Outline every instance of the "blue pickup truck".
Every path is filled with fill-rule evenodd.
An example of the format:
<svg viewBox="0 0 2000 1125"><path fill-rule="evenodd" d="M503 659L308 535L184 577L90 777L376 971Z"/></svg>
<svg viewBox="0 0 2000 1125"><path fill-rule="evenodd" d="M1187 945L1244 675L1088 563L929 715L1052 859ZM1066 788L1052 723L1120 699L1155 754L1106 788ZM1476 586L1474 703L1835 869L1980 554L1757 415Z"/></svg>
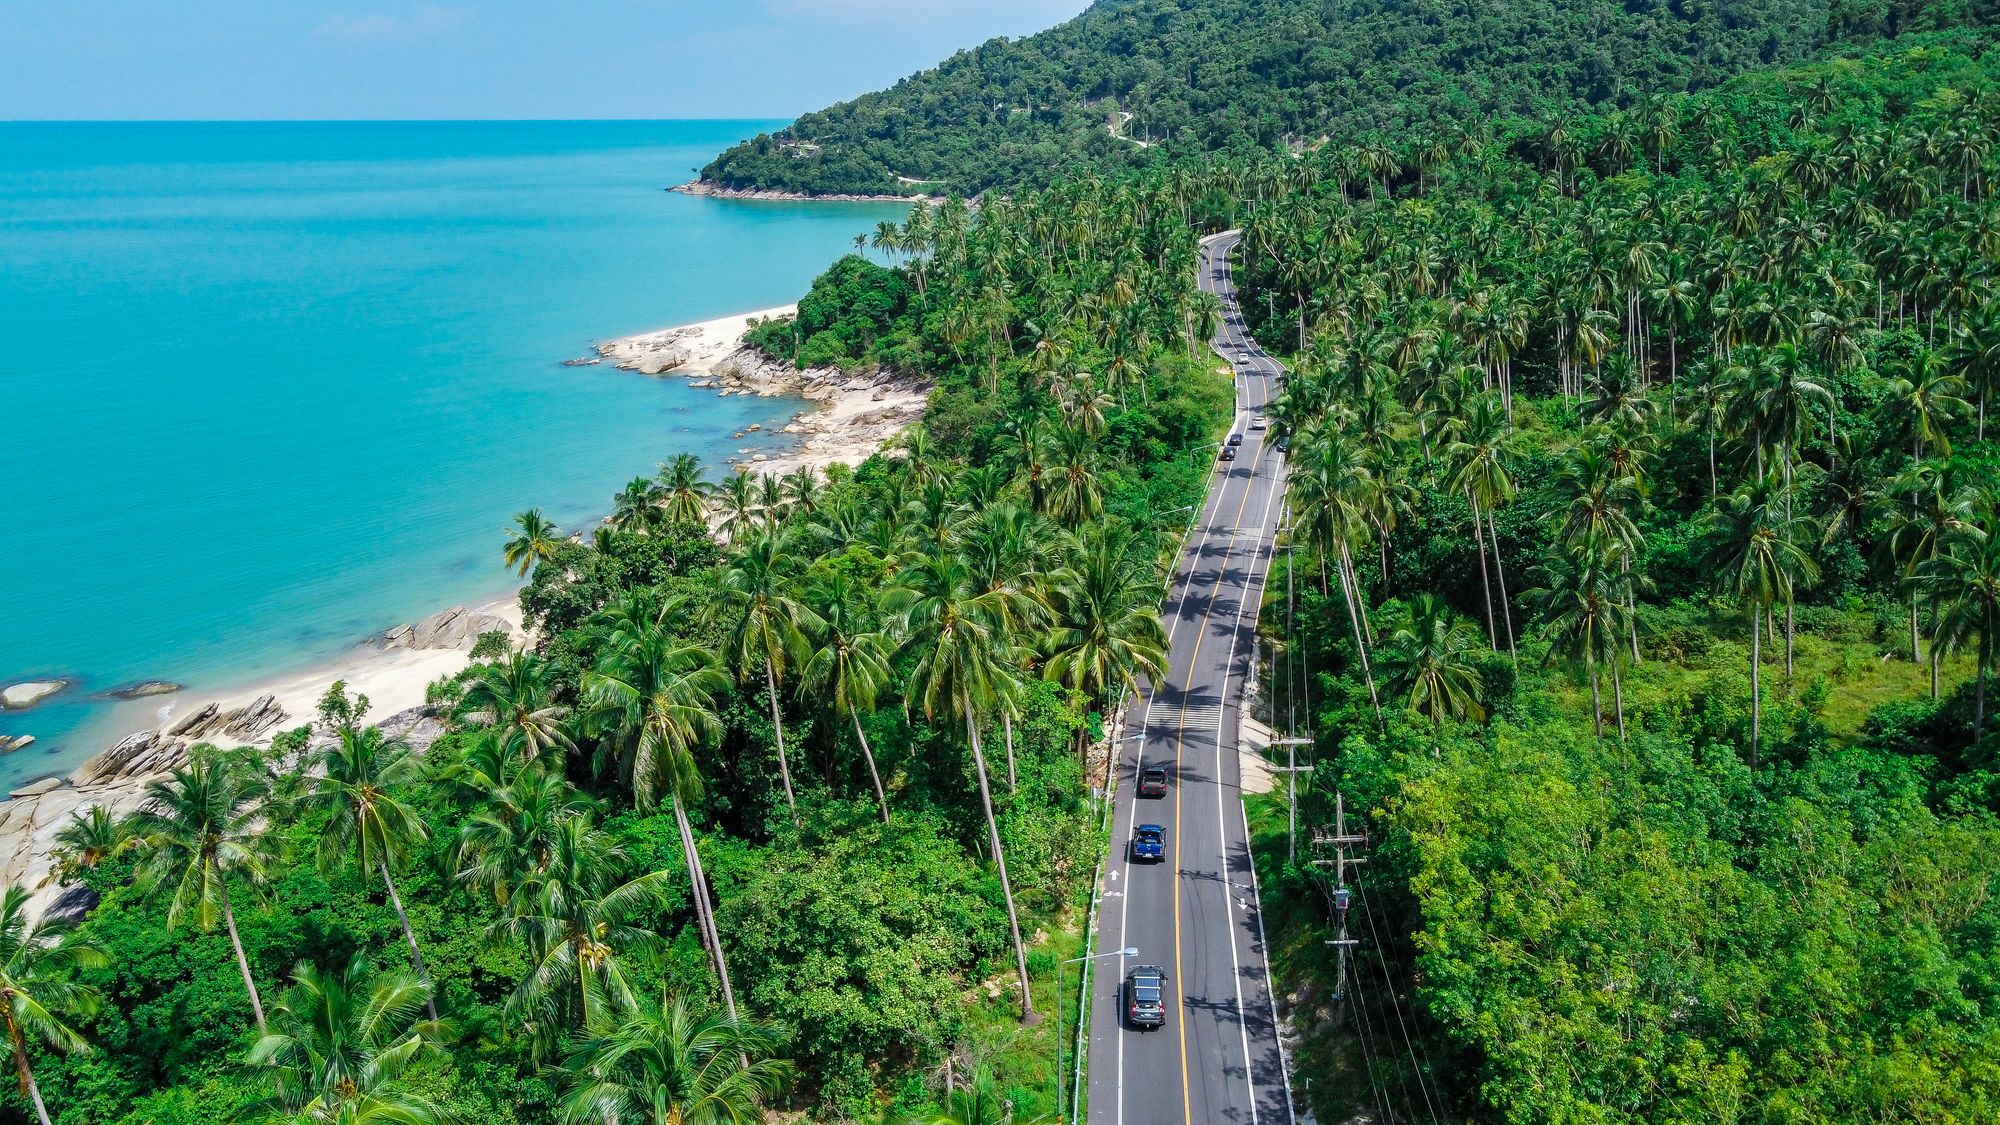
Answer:
<svg viewBox="0 0 2000 1125"><path fill-rule="evenodd" d="M1164 861L1164 851L1163 828L1156 824L1142 824L1135 827L1130 846L1130 859L1134 862L1146 862L1155 863Z"/></svg>

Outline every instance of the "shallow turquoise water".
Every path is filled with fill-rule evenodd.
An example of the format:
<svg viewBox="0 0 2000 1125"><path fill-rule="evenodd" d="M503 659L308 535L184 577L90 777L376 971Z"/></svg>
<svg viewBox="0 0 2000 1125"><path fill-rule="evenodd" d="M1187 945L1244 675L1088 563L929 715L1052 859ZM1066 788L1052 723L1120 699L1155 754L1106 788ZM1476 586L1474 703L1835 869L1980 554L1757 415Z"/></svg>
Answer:
<svg viewBox="0 0 2000 1125"><path fill-rule="evenodd" d="M0 685L47 674L79 678L81 687L31 712L0 717L0 733L34 733L38 744L0 761L0 787L80 761L133 716L90 700L91 692L154 676L210 688L325 659L379 628L509 586L498 552L512 514L536 504L565 527L588 526L624 482L675 451L694 450L719 465L740 426L784 420L798 404L708 393L604 367L562 368L594 340L792 301L855 235L900 212L890 205L745 203L689 198L660 190L765 122L596 123L0 124Z"/></svg>

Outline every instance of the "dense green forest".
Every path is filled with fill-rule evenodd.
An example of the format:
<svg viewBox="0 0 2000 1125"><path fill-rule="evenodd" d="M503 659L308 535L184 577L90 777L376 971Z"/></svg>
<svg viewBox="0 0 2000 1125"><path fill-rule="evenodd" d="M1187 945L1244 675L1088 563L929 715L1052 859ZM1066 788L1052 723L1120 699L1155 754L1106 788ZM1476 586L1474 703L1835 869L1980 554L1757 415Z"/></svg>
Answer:
<svg viewBox="0 0 2000 1125"><path fill-rule="evenodd" d="M0 980L19 1080L0 1113L65 1125L405 1121L572 1123L743 1120L770 1109L821 1121L1042 1119L1053 1109L1052 1063L1054 964L1076 950L1103 821L1094 800L1104 712L1161 658L1160 579L1231 409L1229 384L1203 349L1218 309L1194 287L1197 236L1241 227L1238 273L1252 330L1293 367L1272 422L1289 447L1289 559L1266 588L1266 711L1313 738L1301 816L1322 825L1336 796L1371 839L1346 922L1362 943L1342 961L1326 869L1288 857L1283 803L1265 795L1251 809L1276 970L1303 1045L1295 1069L1319 1119L1545 1122L1988 1122L2000 1101L2000 784L1989 683L2000 643L2000 462L1986 429L2000 375L2000 92L1988 29L1917 35L1595 115L1451 122L1307 152L1154 167L916 209L818 279L795 317L752 330L762 347L799 363L921 371L938 382L922 426L853 472L711 478L684 456L625 488L608 525L575 535L528 511L504 548L538 639L526 652L491 643L430 701L446 732L420 753L384 736L343 692L271 751L205 748L134 818L83 817L63 835L65 873L103 896L81 925L37 924L0 899Z"/></svg>
<svg viewBox="0 0 2000 1125"><path fill-rule="evenodd" d="M1413 137L1388 166L1328 154L1239 170L1251 323L1295 367L1273 416L1290 441L1288 498L1299 545L1290 599L1267 607L1265 622L1286 653L1274 670L1319 740L1305 819L1330 823L1337 793L1374 835L1347 924L1364 942L1346 963L1322 943L1335 921L1323 868L1286 865L1283 821L1266 810L1266 898L1288 914L1281 962L1302 994L1303 1059L1321 1121L1355 1113L1515 1122L1985 1122L1999 1112L2000 978L1992 953L2000 922L2000 785L1989 684L2000 645L2000 467L1987 425L2000 382L1999 84L1987 43L1945 38L1900 43L1876 56L1752 76L1711 93L1509 134L1468 130Z"/></svg>
<svg viewBox="0 0 2000 1125"><path fill-rule="evenodd" d="M1402 144L1402 131L1447 119L1531 118L1707 88L1748 69L1798 61L1829 44L1992 19L1992 0L1917 3L1905 0L1605 0L1472 5L1447 0L1100 0L1067 24L1018 40L994 39L881 91L802 116L786 129L739 144L702 169L702 179L724 186L816 193L965 194L1225 153L1240 157L1325 142Z"/></svg>

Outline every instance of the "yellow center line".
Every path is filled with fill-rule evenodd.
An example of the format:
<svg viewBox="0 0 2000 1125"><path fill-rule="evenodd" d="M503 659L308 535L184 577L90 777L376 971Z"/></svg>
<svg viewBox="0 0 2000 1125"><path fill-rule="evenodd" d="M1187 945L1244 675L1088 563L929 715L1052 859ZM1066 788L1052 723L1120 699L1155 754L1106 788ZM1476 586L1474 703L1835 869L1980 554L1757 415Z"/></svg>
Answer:
<svg viewBox="0 0 2000 1125"><path fill-rule="evenodd" d="M1235 515L1216 582L1212 584L1209 600L1189 663L1187 683L1183 686L1183 701L1176 731L1175 764L1180 765L1189 701L1201 648L1216 601L1215 590L1227 568L1234 544L1240 533L1241 521L1251 495L1265 437L1259 434L1251 463L1251 472ZM1187 1063L1187 1035L1184 1004L1176 1004L1183 1095L1184 1123L1192 1125L1191 1083ZM1177 876L1174 883L1173 904L1174 913L1175 981L1177 987L1183 979L1180 889L1182 880ZM1181 855L1181 796L1184 785L1176 784L1175 792L1174 852L1177 858ZM1252 372L1244 378L1268 378L1262 372ZM1227 694L1227 672L1225 667L1222 691ZM1193 581L1195 572L1191 568L1189 580ZM1218 705L1226 707L1226 698ZM1243 596L1248 597L1247 584Z"/></svg>

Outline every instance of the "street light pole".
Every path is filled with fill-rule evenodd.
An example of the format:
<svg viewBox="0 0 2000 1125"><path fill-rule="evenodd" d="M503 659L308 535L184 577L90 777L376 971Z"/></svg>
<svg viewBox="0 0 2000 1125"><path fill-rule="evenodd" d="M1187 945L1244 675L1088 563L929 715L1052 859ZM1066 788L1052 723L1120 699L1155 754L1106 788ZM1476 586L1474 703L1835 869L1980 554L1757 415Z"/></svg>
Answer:
<svg viewBox="0 0 2000 1125"><path fill-rule="evenodd" d="M1056 1007L1056 1077L1057 1081L1056 1116L1057 1125L1062 1125L1064 1119L1064 1098L1063 1037L1062 1023L1063 1001L1062 997L1064 968L1069 964L1113 957L1137 956L1137 947L1127 947L1119 950L1067 959L1058 964Z"/></svg>

